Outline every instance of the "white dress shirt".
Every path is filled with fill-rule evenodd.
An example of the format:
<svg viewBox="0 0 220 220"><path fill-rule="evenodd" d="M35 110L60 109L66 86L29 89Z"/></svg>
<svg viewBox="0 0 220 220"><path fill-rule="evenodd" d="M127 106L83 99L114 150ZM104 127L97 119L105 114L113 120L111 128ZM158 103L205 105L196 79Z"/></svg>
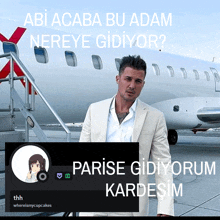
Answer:
<svg viewBox="0 0 220 220"><path fill-rule="evenodd" d="M115 98L114 98L111 103L109 112L107 129L106 142L131 142L132 140L132 136L134 123L135 117L135 113L137 102L137 98L129 110L129 113L122 122L120 125L118 118L116 114L115 105Z"/></svg>

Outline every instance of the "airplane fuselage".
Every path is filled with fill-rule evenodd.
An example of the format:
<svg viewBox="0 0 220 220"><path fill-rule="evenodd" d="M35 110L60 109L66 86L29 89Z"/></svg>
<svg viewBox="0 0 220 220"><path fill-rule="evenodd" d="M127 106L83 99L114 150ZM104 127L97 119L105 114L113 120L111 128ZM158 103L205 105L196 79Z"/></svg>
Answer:
<svg viewBox="0 0 220 220"><path fill-rule="evenodd" d="M220 64L170 54L162 52L134 47L127 49L104 49L60 48L45 48L48 55L48 63L42 63L37 62L34 48L30 48L28 40L28 34L21 39L18 45L19 51L19 57L35 79L38 86L52 106L66 123L75 122L83 122L87 110L90 104L114 96L117 92L117 85L114 77L119 73L116 67L116 60L128 55L139 55L147 62L147 74L145 80L145 85L139 98L148 104L160 110L164 113L167 123L168 129L184 129L203 128L220 127L220 120L213 123L201 121L197 116L199 110L207 107L220 109L220 82L217 81L214 71L220 72ZM36 110L34 114L39 123L43 124L52 123L56 123L56 120L37 95L36 97ZM2 108L8 107L9 101L9 87L8 83L2 83L0 86ZM68 66L66 52L74 52L77 62L76 66ZM96 55L100 58L102 67L101 69L96 69L92 56ZM14 87L21 91L25 89L18 80ZM8 60L0 59L0 69L2 69ZM18 112L16 117L19 122L23 122ZM4 53L2 48L0 48L0 54Z"/></svg>

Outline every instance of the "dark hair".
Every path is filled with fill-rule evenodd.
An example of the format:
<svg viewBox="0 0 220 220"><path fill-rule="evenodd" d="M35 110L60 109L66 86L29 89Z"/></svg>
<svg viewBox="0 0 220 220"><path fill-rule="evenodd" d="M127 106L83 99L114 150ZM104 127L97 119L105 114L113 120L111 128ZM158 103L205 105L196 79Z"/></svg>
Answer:
<svg viewBox="0 0 220 220"><path fill-rule="evenodd" d="M139 55L137 56L133 55L133 56L128 55L130 56L125 56L121 59L119 71L119 75L121 75L125 69L126 67L130 67L134 69L140 70L144 70L145 74L146 77L146 70L147 66L145 62Z"/></svg>
<svg viewBox="0 0 220 220"><path fill-rule="evenodd" d="M37 163L38 160L40 164L40 170L44 170L45 172L45 166L46 162L44 158L39 154L36 154L32 156L29 158L29 170L31 170L31 164L36 163Z"/></svg>

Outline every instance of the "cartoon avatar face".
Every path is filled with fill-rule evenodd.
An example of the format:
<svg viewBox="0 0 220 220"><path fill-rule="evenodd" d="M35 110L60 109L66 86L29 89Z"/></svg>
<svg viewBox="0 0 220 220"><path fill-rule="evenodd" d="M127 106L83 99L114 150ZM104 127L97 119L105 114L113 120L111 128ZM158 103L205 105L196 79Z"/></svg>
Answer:
<svg viewBox="0 0 220 220"><path fill-rule="evenodd" d="M45 164L46 162L44 158L39 154L34 154L36 155L32 155L29 159L28 163L29 167L29 172L27 174L26 181L29 182L35 182L39 181L37 179L37 175L39 171L45 171Z"/></svg>
<svg viewBox="0 0 220 220"><path fill-rule="evenodd" d="M40 170L40 164L38 160L36 163L32 163L31 165L31 169L33 173L39 172Z"/></svg>
<svg viewBox="0 0 220 220"><path fill-rule="evenodd" d="M39 154L34 154L36 155L33 155L30 157L28 162L29 166L29 171L33 171L31 172L36 173L40 171L45 171L45 164L46 162L44 158Z"/></svg>

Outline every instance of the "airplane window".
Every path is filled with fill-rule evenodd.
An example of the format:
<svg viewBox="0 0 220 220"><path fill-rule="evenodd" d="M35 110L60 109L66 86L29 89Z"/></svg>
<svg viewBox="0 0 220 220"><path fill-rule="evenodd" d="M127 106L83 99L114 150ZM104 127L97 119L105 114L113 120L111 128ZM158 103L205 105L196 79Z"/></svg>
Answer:
<svg viewBox="0 0 220 220"><path fill-rule="evenodd" d="M65 55L66 61L68 66L75 66L73 67L77 66L77 59L75 53L70 51L65 51Z"/></svg>
<svg viewBox="0 0 220 220"><path fill-rule="evenodd" d="M180 70L181 70L183 74L183 78L186 79L187 77L187 73L185 69L186 68L180 68Z"/></svg>
<svg viewBox="0 0 220 220"><path fill-rule="evenodd" d="M210 81L210 77L208 72L206 71L204 71L204 72L206 76L207 81Z"/></svg>
<svg viewBox="0 0 220 220"><path fill-rule="evenodd" d="M47 52L45 48L35 46L34 49L35 57L37 61L37 62L42 63L48 63L49 60Z"/></svg>
<svg viewBox="0 0 220 220"><path fill-rule="evenodd" d="M152 64L154 72L158 77L160 74L160 70L158 65L156 64Z"/></svg>
<svg viewBox="0 0 220 220"><path fill-rule="evenodd" d="M171 77L174 77L174 71L172 67L171 66L167 66L168 69Z"/></svg>
<svg viewBox="0 0 220 220"><path fill-rule="evenodd" d="M199 74L197 70L193 70L193 71L195 74L195 79L198 80L199 80Z"/></svg>
<svg viewBox="0 0 220 220"><path fill-rule="evenodd" d="M13 43L9 42L3 42L3 49L4 53L14 52L18 57L19 55L19 53L17 45Z"/></svg>
<svg viewBox="0 0 220 220"><path fill-rule="evenodd" d="M115 59L116 69L119 71L121 60L122 59L116 58Z"/></svg>
<svg viewBox="0 0 220 220"><path fill-rule="evenodd" d="M220 81L220 77L216 69L214 68L210 68L214 76L216 81L219 82Z"/></svg>
<svg viewBox="0 0 220 220"><path fill-rule="evenodd" d="M103 68L102 61L100 57L101 56L96 55L92 55L92 59L93 65L95 69L99 69L99 70Z"/></svg>

